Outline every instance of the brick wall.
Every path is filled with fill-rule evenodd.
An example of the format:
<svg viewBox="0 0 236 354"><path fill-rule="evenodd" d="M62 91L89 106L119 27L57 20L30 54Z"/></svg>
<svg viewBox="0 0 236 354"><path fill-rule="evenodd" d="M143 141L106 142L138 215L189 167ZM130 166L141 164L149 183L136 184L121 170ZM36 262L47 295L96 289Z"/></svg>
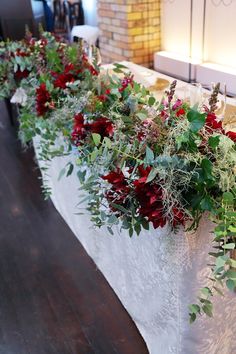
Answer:
<svg viewBox="0 0 236 354"><path fill-rule="evenodd" d="M149 67L153 67L153 55L155 51L160 50L160 0L98 0L98 9L100 36L100 47L103 63L110 63L115 61L128 60Z"/></svg>

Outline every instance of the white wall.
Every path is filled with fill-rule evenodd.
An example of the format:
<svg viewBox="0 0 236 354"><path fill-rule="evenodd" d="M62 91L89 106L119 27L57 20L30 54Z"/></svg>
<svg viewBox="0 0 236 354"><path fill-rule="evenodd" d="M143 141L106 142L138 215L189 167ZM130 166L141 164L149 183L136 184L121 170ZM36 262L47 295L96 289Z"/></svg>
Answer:
<svg viewBox="0 0 236 354"><path fill-rule="evenodd" d="M193 0L192 50L191 55L194 59L200 59L236 68L236 47L235 43L236 37L236 0L206 0L206 14L204 44L204 51L202 51L203 45L203 18L204 0ZM162 50L168 51L174 53L185 56L190 56L190 9L191 0L162 0Z"/></svg>
<svg viewBox="0 0 236 354"><path fill-rule="evenodd" d="M216 0L212 1L207 0L206 13L206 23L205 44L204 59L206 61L233 67L236 68L236 44L235 46L236 38L236 0L224 0L224 3L229 6L224 6L223 1ZM220 5L214 7L213 3Z"/></svg>
<svg viewBox="0 0 236 354"><path fill-rule="evenodd" d="M163 0L161 10L161 22L162 44L162 50L167 51L181 55L185 56L189 56L189 45L190 39L189 26L190 0Z"/></svg>
<svg viewBox="0 0 236 354"><path fill-rule="evenodd" d="M83 0L83 6L85 17L85 24L93 26L97 26L97 0Z"/></svg>

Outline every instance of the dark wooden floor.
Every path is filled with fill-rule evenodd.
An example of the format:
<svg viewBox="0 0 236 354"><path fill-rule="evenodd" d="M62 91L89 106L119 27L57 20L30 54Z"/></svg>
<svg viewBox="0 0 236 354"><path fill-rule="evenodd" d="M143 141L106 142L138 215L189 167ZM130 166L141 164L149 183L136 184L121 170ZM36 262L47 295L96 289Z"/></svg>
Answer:
<svg viewBox="0 0 236 354"><path fill-rule="evenodd" d="M40 188L39 173L33 161L33 155L32 151L23 152L17 139L15 130L10 126L4 105L1 101L0 106L0 354L86 354L147 354L147 349L135 326L116 296L94 264L53 206L50 201L45 202L42 197Z"/></svg>

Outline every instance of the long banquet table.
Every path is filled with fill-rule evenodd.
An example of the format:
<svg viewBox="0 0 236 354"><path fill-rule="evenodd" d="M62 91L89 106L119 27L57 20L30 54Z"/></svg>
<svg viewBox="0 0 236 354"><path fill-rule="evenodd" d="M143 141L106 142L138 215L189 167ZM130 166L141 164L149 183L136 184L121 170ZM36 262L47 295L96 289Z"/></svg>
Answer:
<svg viewBox="0 0 236 354"><path fill-rule="evenodd" d="M83 215L76 215L79 211L77 205L80 197L79 182L75 173L58 181L59 172L66 166L66 162L76 160L73 151L70 156L62 157L53 159L47 173L51 177L48 183L52 189L51 198L56 208L92 258L107 280L132 318L144 339L151 354L231 354L236 353L235 321L236 317L236 296L226 290L224 299L217 295L214 302L214 319L204 318L198 319L196 323L190 325L188 321L188 312L187 305L195 301L200 287L206 285L205 280L209 270L209 258L208 253L210 249L212 224L205 218L202 222L197 232L193 234L186 234L181 229L176 235L167 227L155 230L143 231L139 237L135 236L130 238L125 230L120 233L118 226L112 237L105 228L99 229L94 228L86 211ZM123 62L133 72L135 80L147 86L153 85L158 77L171 80L171 78L129 62ZM186 94L187 84L178 80L177 89L177 95L182 96ZM35 151L37 156L38 136L34 140ZM43 163L39 161L39 166L43 168Z"/></svg>

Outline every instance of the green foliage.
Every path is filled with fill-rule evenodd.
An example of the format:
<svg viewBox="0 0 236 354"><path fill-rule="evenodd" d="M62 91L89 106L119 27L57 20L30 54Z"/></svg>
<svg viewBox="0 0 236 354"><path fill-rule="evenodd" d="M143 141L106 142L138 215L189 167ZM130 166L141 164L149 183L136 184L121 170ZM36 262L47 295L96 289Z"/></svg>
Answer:
<svg viewBox="0 0 236 354"><path fill-rule="evenodd" d="M53 35L41 32L41 39L37 41L28 41L0 43L0 98L10 98L19 87L27 97L25 104L18 103L20 128L19 135L23 144L29 144L33 138L39 136L38 157L43 162L44 182L43 189L46 198L51 194L49 170L51 160L57 156L72 155L76 163L68 162L58 176L59 180L76 172L80 188L85 194L77 204L90 211L92 221L98 228L106 225L109 233L113 235L113 225L126 230L129 236L138 235L144 230L149 230L151 222L158 224L162 217L163 226L167 221L174 231L190 220L190 230L196 230L201 217L206 211L215 225L213 242L214 248L209 256L214 259L214 265L210 261L212 273L208 284L200 290L198 303L189 306L190 322L194 322L199 315L213 316L213 296L217 294L222 296L222 285L234 291L236 287L236 261L232 256L236 243L236 197L235 180L236 152L235 143L220 129L215 130L207 123L205 107L191 108L188 103L177 100L174 93L175 83L172 83L164 99L160 102L144 87L133 80L133 76L124 65L117 63L113 68L114 74L104 74L98 76L99 68L95 51L93 61L85 56L82 41L75 45L66 45L57 41ZM37 94L41 84L47 89L41 95ZM141 198L139 194L139 189L145 193ZM108 182L104 176L111 174ZM44 112L38 109L41 103Z"/></svg>

